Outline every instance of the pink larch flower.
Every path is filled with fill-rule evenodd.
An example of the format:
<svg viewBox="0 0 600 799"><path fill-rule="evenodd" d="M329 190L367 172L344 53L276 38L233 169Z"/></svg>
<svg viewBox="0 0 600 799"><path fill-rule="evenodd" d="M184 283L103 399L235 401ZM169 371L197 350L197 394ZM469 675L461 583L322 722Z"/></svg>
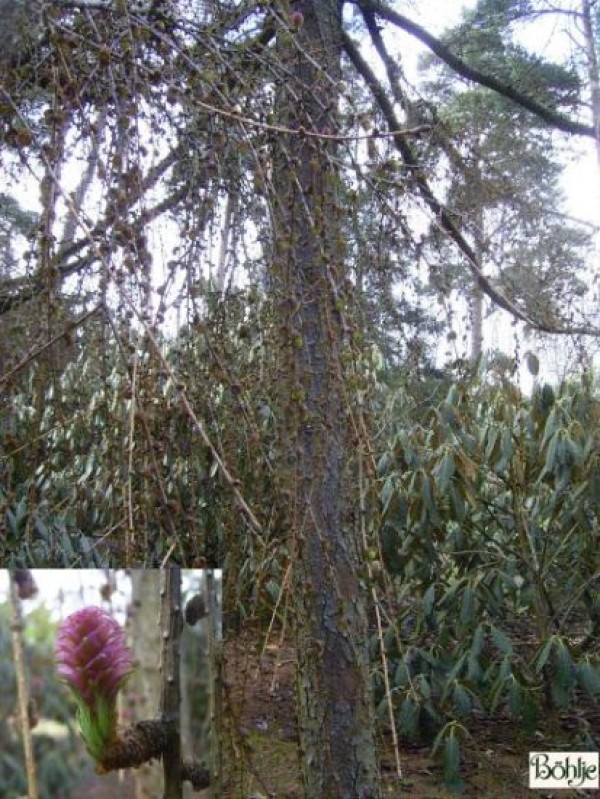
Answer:
<svg viewBox="0 0 600 799"><path fill-rule="evenodd" d="M100 608L92 606L82 609L72 614L62 623L58 635L56 647L56 657L58 664L58 672L76 693L80 695L88 705L92 704L95 698L101 696L109 701L114 700L121 686L132 670L132 654L125 642L125 632L112 616Z"/></svg>
<svg viewBox="0 0 600 799"><path fill-rule="evenodd" d="M126 644L124 630L113 617L100 608L91 606L77 611L64 620L59 629L55 650L58 673L73 691L78 705L78 717L83 737L92 756L100 760L104 751L116 737L116 698L119 690L133 669L133 657Z"/></svg>
<svg viewBox="0 0 600 799"><path fill-rule="evenodd" d="M304 22L304 15L299 11L295 11L290 14L290 19L292 26L297 29L301 28Z"/></svg>

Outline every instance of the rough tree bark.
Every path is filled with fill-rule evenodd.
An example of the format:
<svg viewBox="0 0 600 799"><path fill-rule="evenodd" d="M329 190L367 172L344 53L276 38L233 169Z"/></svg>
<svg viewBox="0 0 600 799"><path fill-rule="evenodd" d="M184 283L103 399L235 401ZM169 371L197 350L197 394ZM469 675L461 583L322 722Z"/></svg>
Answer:
<svg viewBox="0 0 600 799"><path fill-rule="evenodd" d="M181 603L181 572L179 567L168 567L160 570L160 626L162 643L160 665L161 679L160 712L161 720L172 724L169 746L163 755L164 791L164 799L182 799L181 745L180 736L180 642L183 625Z"/></svg>
<svg viewBox="0 0 600 799"><path fill-rule="evenodd" d="M129 681L128 691L135 696L135 722L156 717L160 694L159 670L160 634L158 623L160 611L160 572L156 570L141 570L135 569L131 571L132 587L132 608L130 618L131 640L134 648L137 667ZM134 771L136 799L159 799L162 795L162 765L158 762L147 763Z"/></svg>
<svg viewBox="0 0 600 799"><path fill-rule="evenodd" d="M470 353L471 363L475 366L483 351L484 293L479 283L474 282L471 288L470 306L471 326L471 342ZM485 252L484 218L483 209L480 205L475 212L474 239L474 249L480 264L484 263ZM480 176L478 171L477 187L481 186Z"/></svg>
<svg viewBox="0 0 600 799"><path fill-rule="evenodd" d="M346 343L343 320L344 246L335 157L337 145L331 135L336 132L341 58L341 2L337 0L308 0L277 5L289 29L280 30L277 44L281 70L277 98L278 119L284 127L300 132L295 135L278 134L273 147L272 215L275 246L270 281L279 316L282 356L280 399L290 497L292 542L295 571L293 595L299 664L298 683L298 708L304 787L307 799L365 799L380 796L368 664L366 611L358 576L361 554L359 538L349 519L352 445L344 393L342 350Z"/></svg>

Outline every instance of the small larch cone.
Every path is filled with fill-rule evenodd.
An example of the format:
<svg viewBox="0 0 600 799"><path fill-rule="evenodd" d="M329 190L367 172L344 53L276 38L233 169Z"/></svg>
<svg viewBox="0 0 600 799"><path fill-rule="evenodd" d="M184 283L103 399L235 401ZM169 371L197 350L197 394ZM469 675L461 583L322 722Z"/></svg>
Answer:
<svg viewBox="0 0 600 799"><path fill-rule="evenodd" d="M34 597L38 592L38 588L31 572L29 569L16 569L13 573L13 578L17 588L17 592L20 599L28 599Z"/></svg>
<svg viewBox="0 0 600 799"><path fill-rule="evenodd" d="M55 651L59 674L72 690L78 705L78 719L83 739L90 754L98 762L102 762L104 755L117 739L117 722L116 701L118 692L133 669L133 657L125 642L125 632L113 617L99 607L85 607L71 615L60 626Z"/></svg>
<svg viewBox="0 0 600 799"><path fill-rule="evenodd" d="M96 770L100 773L130 767L137 767L154 758L160 758L166 750L173 732L168 723L157 720L139 721L122 731L119 738L114 740L104 753L102 759L98 762Z"/></svg>
<svg viewBox="0 0 600 799"><path fill-rule="evenodd" d="M120 737L114 740L104 753L101 761L97 761L95 771L100 774L124 768L135 768L153 759L162 757L172 743L176 731L173 723L159 720L148 720L138 722L122 731ZM204 765L189 758L184 758L181 763L181 778L190 782L195 790L200 790L207 787L210 783L210 775L208 770Z"/></svg>

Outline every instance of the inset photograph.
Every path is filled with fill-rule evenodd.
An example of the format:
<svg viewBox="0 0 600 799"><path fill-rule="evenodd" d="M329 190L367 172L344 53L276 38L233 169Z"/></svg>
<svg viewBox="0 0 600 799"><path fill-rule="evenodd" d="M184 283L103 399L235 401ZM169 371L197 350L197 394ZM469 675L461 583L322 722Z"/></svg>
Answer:
<svg viewBox="0 0 600 799"><path fill-rule="evenodd" d="M220 714L221 574L219 570L17 570L0 572L0 678L3 690L0 696L0 795L5 799L139 799L186 799L193 796L208 799L220 796L220 736L215 735L213 724Z"/></svg>

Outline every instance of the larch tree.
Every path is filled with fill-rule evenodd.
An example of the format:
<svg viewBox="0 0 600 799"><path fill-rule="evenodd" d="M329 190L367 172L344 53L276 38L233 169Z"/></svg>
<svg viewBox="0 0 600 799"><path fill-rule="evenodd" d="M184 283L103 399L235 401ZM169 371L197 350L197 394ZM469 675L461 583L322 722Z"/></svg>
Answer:
<svg viewBox="0 0 600 799"><path fill-rule="evenodd" d="M595 127L542 100L533 80L516 85L489 65L476 64L390 4L374 0L240 0L134 3L75 0L24 1L17 14L7 15L13 38L0 56L0 126L2 166L14 195L27 174L41 194L36 233L21 271L0 282L0 315L16 314L36 297L43 300L45 337L7 365L0 380L15 393L15 413L27 436L1 440L4 457L29 459L9 474L0 504L9 526L0 554L14 564L29 562L206 565L225 558L227 589L236 609L275 576L281 594L288 585L298 652L298 712L306 799L366 799L380 796L369 669L366 593L372 532L367 499L376 474L365 402L369 395L369 357L357 309L370 265L352 260L352 192L378 192L378 183L430 215L470 271L479 290L518 321L547 332L598 334L591 324L541 316L490 280L460 218L439 194L420 150L436 121L415 119L416 99L387 36L400 31L418 40L464 80L495 93L553 129L594 139ZM77 346L68 366L54 365L50 382L39 381L34 399L14 379L34 371L37 359L67 340ZM353 108L352 82L363 87L367 123ZM406 233L411 215L393 209L388 219ZM161 219L172 240L160 241L155 229ZM360 167L366 156L374 167L365 180ZM387 240L402 249L407 235Z"/></svg>
<svg viewBox="0 0 600 799"><path fill-rule="evenodd" d="M282 347L280 395L282 428L288 444L285 460L290 473L292 579L298 652L304 653L299 660L298 705L304 785L307 797L374 797L378 795L377 764L368 671L368 636L365 601L359 577L363 546L350 514L353 490L353 407L348 405L343 354L350 351L347 305L347 286L339 171L336 162L342 45L341 32L342 3L336 0L295 3L288 19L297 36L282 34L277 45L283 76L277 90L277 118L294 136L280 136L274 145L271 207L274 245L273 263L269 272L278 313Z"/></svg>

